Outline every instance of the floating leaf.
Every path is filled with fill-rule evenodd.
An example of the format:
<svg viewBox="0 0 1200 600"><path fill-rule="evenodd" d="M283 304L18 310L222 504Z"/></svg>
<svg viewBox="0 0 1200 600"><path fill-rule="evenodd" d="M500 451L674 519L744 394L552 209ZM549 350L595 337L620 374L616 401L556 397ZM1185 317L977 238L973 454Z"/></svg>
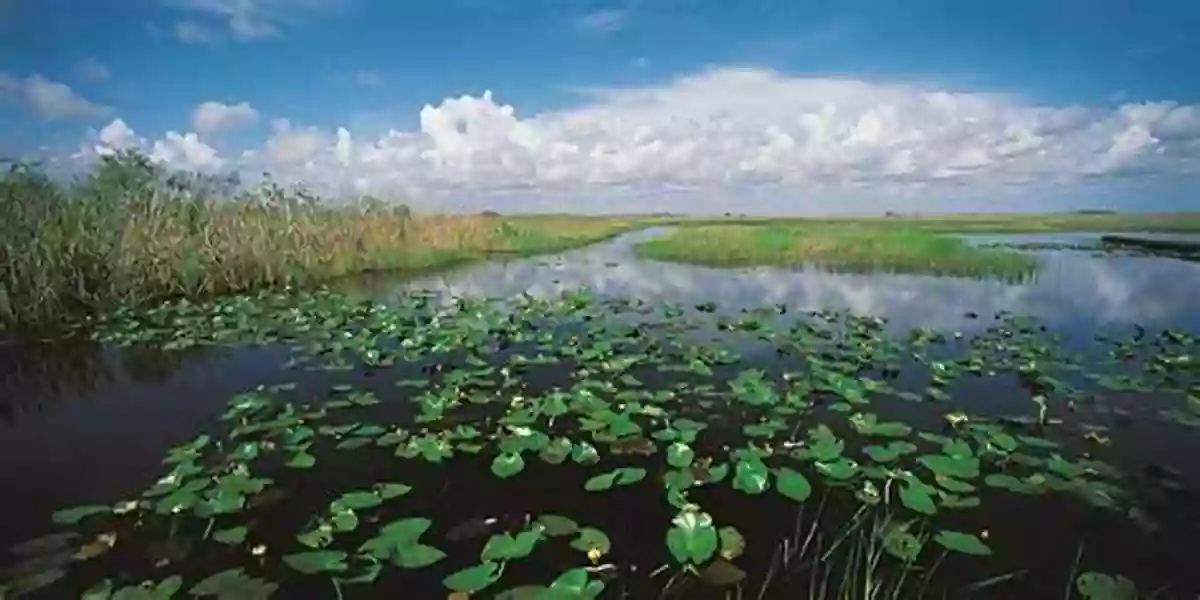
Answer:
<svg viewBox="0 0 1200 600"><path fill-rule="evenodd" d="M325 550L313 551L282 556L282 560L289 566L295 570L307 574L314 574L324 572L343 572L349 567L346 563L347 553L341 551Z"/></svg>
<svg viewBox="0 0 1200 600"><path fill-rule="evenodd" d="M695 455L694 451L687 443L677 442L668 446L666 454L668 464L677 468L685 468L691 465Z"/></svg>
<svg viewBox="0 0 1200 600"><path fill-rule="evenodd" d="M935 490L929 486L924 484L919 481L910 481L900 486L899 496L903 504L910 509L923 514L930 515L936 514L936 505L933 499L932 494Z"/></svg>
<svg viewBox="0 0 1200 600"><path fill-rule="evenodd" d="M491 468L492 473L501 478L506 478L511 477L519 473L524 468L525 464L523 459L519 453L505 453L497 456L493 461Z"/></svg>
<svg viewBox="0 0 1200 600"><path fill-rule="evenodd" d="M87 517L98 514L112 513L112 507L105 505L87 505L64 509L55 512L52 516L52 521L57 524L75 524Z"/></svg>
<svg viewBox="0 0 1200 600"><path fill-rule="evenodd" d="M566 517L554 514L542 514L537 517L536 522L540 524L545 528L544 532L547 536L554 537L558 537L573 534L580 529L578 523L571 519Z"/></svg>
<svg viewBox="0 0 1200 600"><path fill-rule="evenodd" d="M797 502L804 502L811 496L812 490L811 484L804 475L787 467L783 467L776 470L776 488L783 495Z"/></svg>
<svg viewBox="0 0 1200 600"><path fill-rule="evenodd" d="M247 535L247 528L243 525L227 529L219 530L213 533L213 539L218 542L230 545L237 545L243 543Z"/></svg>
<svg viewBox="0 0 1200 600"><path fill-rule="evenodd" d="M1085 572L1076 578L1076 588L1086 600L1136 600L1137 592L1135 584L1126 577L1119 575L1115 577L1107 574L1094 572Z"/></svg>
<svg viewBox="0 0 1200 600"><path fill-rule="evenodd" d="M487 562L471 567L455 572L443 579L443 584L453 591L474 594L484 589L499 580L500 574L500 564L493 562Z"/></svg>
<svg viewBox="0 0 1200 600"><path fill-rule="evenodd" d="M701 511L685 510L673 519L673 527L667 532L666 541L669 550L678 562L685 565L690 564L699 565L711 559L718 547L719 538L710 515Z"/></svg>
<svg viewBox="0 0 1200 600"><path fill-rule="evenodd" d="M992 550L978 537L972 534L958 532L946 530L941 530L934 536L934 540L949 550L972 555L988 555L992 554Z"/></svg>

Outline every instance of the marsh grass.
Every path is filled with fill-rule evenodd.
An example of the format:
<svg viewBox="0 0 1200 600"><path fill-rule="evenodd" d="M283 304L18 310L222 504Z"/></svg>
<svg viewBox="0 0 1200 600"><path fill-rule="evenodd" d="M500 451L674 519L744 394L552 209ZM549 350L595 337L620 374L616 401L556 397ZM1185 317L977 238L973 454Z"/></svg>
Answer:
<svg viewBox="0 0 1200 600"><path fill-rule="evenodd" d="M268 185L254 192L234 195L201 180L164 173L140 155L125 154L104 158L88 176L64 186L37 170L17 165L0 179L0 330L56 327L123 306L135 306L170 297L206 297L272 286L302 286L343 276L377 270L426 270L483 257L494 250L514 250L525 253L562 249L618 233L630 223L608 219L508 219L474 215L412 215L404 205L393 206L372 200L333 208L306 194Z"/></svg>
<svg viewBox="0 0 1200 600"><path fill-rule="evenodd" d="M1003 234L1074 232L1148 232L1179 233L1200 232L1200 212L1154 213L1113 213L1076 212L1072 213L962 213L848 217L792 217L778 218L756 217L692 218L674 218L673 222L692 226L715 225L741 225L756 226L771 225L806 228L847 227L880 230L916 230L941 233L982 233Z"/></svg>
<svg viewBox="0 0 1200 600"><path fill-rule="evenodd" d="M642 243L637 248L638 254L651 259L715 266L783 266L814 264L838 271L855 272L886 271L921 274L999 278L1013 280L1028 276L1036 269L1036 260L1024 254L1004 249L975 247L959 239L915 228L892 227L884 228L853 226L705 225L693 227L684 227L669 235Z"/></svg>

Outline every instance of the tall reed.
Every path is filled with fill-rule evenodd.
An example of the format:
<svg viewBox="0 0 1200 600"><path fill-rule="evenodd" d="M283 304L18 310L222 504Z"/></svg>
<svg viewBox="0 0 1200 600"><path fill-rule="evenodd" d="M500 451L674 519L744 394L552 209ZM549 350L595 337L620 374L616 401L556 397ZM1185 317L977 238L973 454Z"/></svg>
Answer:
<svg viewBox="0 0 1200 600"><path fill-rule="evenodd" d="M141 155L125 153L103 158L87 176L63 185L36 169L17 164L0 178L0 330L59 325L121 306L136 305L165 297L221 294L280 284L303 284L368 270L424 268L469 257L491 246L497 226L481 216L412 216L406 207L371 201L334 207L321 203L311 195L270 184L252 192L235 193L220 181L164 172Z"/></svg>

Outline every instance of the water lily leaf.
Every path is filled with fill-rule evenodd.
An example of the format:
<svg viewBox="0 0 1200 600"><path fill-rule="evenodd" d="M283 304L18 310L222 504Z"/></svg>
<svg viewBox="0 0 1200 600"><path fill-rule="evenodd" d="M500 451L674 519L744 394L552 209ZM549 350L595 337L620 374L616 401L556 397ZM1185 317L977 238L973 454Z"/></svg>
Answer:
<svg viewBox="0 0 1200 600"><path fill-rule="evenodd" d="M594 550L599 551L601 555L607 554L611 549L611 541L607 535L601 530L590 527L584 527L578 530L578 535L574 538L570 544L572 548L586 553Z"/></svg>
<svg viewBox="0 0 1200 600"><path fill-rule="evenodd" d="M397 547L392 560L397 566L410 569L420 569L436 563L446 557L446 553L435 547L418 543Z"/></svg>
<svg viewBox="0 0 1200 600"><path fill-rule="evenodd" d="M812 486L806 477L801 473L787 467L783 467L776 470L776 486L778 491L783 495L797 502L804 502L811 496L812 490Z"/></svg>
<svg viewBox="0 0 1200 600"><path fill-rule="evenodd" d="M214 540L220 543L231 545L237 545L244 542L248 531L245 526L238 526L230 528L216 531L212 536Z"/></svg>
<svg viewBox="0 0 1200 600"><path fill-rule="evenodd" d="M616 485L630 485L638 482L644 479L647 474L647 470L643 468L636 468L624 467L616 469Z"/></svg>
<svg viewBox="0 0 1200 600"><path fill-rule="evenodd" d="M577 442L572 451L572 460L578 464L587 465L593 464L599 461L599 456L598 452L594 446L587 442Z"/></svg>
<svg viewBox="0 0 1200 600"><path fill-rule="evenodd" d="M903 504L910 509L917 512L928 515L936 515L937 509L932 495L935 490L929 486L918 481L912 481L902 484L900 487L899 495Z"/></svg>
<svg viewBox="0 0 1200 600"><path fill-rule="evenodd" d="M105 505L87 505L64 509L55 512L52 516L52 521L57 524L75 524L87 517L98 514L112 513L112 507Z"/></svg>
<svg viewBox="0 0 1200 600"><path fill-rule="evenodd" d="M1032 494L1038 492L1038 487L1031 483L1006 473L994 473L985 476L984 481L986 485L1024 494Z"/></svg>
<svg viewBox="0 0 1200 600"><path fill-rule="evenodd" d="M541 530L529 530L518 533L515 537L508 533L496 534L490 537L482 551L480 557L481 561L486 562L498 561L503 562L523 558L529 555L536 544L541 538Z"/></svg>
<svg viewBox="0 0 1200 600"><path fill-rule="evenodd" d="M820 462L815 463L817 470L823 475L828 478L840 481L848 480L854 477L859 471L859 467L857 463L850 459L845 457L841 457L830 463Z"/></svg>
<svg viewBox="0 0 1200 600"><path fill-rule="evenodd" d="M682 442L677 442L667 447L667 462L670 466L682 469L691 466L691 462L696 456L696 451L691 449L691 446Z"/></svg>
<svg viewBox="0 0 1200 600"><path fill-rule="evenodd" d="M524 468L525 464L523 459L519 453L505 453L497 456L493 461L491 468L492 473L501 478L509 478L519 473Z"/></svg>
<svg viewBox="0 0 1200 600"><path fill-rule="evenodd" d="M952 551L973 555L988 555L992 554L992 550L978 537L972 534L945 530L939 531L934 537L934 541Z"/></svg>
<svg viewBox="0 0 1200 600"><path fill-rule="evenodd" d="M615 473L611 472L591 477L587 480L584 485L585 490L592 492L604 491L609 489L614 485L616 477Z"/></svg>
<svg viewBox="0 0 1200 600"><path fill-rule="evenodd" d="M330 519L331 523L336 530L340 532L347 532L354 531L357 527L359 523L359 519L354 511L346 509L333 514Z"/></svg>
<svg viewBox="0 0 1200 600"><path fill-rule="evenodd" d="M396 483L380 483L375 486L375 492L382 500L390 500L407 494L413 489L412 486Z"/></svg>
<svg viewBox="0 0 1200 600"><path fill-rule="evenodd" d="M603 581L589 579L589 572L584 568L575 568L561 574L552 582L547 594L540 597L557 600L581 600L597 598L603 591L605 586Z"/></svg>
<svg viewBox="0 0 1200 600"><path fill-rule="evenodd" d="M720 553L721 557L727 560L734 560L744 553L746 545L746 541L742 534L733 526L725 526L718 529L718 534L720 542Z"/></svg>
<svg viewBox="0 0 1200 600"><path fill-rule="evenodd" d="M270 595L275 593L276 583L270 583L248 576L240 569L230 569L206 577L186 592L194 596L215 596L219 599L258 600L267 600Z"/></svg>
<svg viewBox="0 0 1200 600"><path fill-rule="evenodd" d="M752 495L761 494L769 487L768 468L760 459L742 459L735 464L733 487L738 490Z"/></svg>
<svg viewBox="0 0 1200 600"><path fill-rule="evenodd" d="M315 551L286 555L281 558L286 564L295 570L307 574L314 574L324 572L343 572L349 567L346 563L347 553L342 551L326 550Z"/></svg>
<svg viewBox="0 0 1200 600"><path fill-rule="evenodd" d="M359 510L371 508L378 506L383 502L382 498L373 491L355 491L346 493L333 501L332 505L340 508L354 510Z"/></svg>
<svg viewBox="0 0 1200 600"><path fill-rule="evenodd" d="M496 595L495 600L543 600L551 598L548 587L541 585L522 585L504 591Z"/></svg>
<svg viewBox="0 0 1200 600"><path fill-rule="evenodd" d="M728 560L720 558L713 561L700 571L699 577L704 583L718 587L726 587L734 585L743 580L747 576L746 572Z"/></svg>
<svg viewBox="0 0 1200 600"><path fill-rule="evenodd" d="M485 563L455 572L443 579L443 584L453 591L474 594L484 589L499 580L500 574L500 564L493 562L485 562Z"/></svg>
<svg viewBox="0 0 1200 600"><path fill-rule="evenodd" d="M980 471L980 462L977 457L966 455L943 455L927 455L921 456L916 460L938 475L962 479L971 479L978 476Z"/></svg>
<svg viewBox="0 0 1200 600"><path fill-rule="evenodd" d="M297 452L290 457L284 464L289 468L302 469L308 469L315 465L316 459L312 454L305 452Z"/></svg>
<svg viewBox="0 0 1200 600"><path fill-rule="evenodd" d="M1083 597L1088 600L1136 600L1137 592L1135 584L1126 577L1119 575L1115 577L1107 574L1094 572L1085 572L1076 578L1076 588Z"/></svg>
<svg viewBox="0 0 1200 600"><path fill-rule="evenodd" d="M113 590L113 585L111 580L106 578L102 581L95 584L90 587L82 593L80 600L109 600Z"/></svg>
<svg viewBox="0 0 1200 600"><path fill-rule="evenodd" d="M900 525L886 528L882 541L885 550L890 554L901 560L908 562L915 561L924 545L922 539L910 532L907 525Z"/></svg>
<svg viewBox="0 0 1200 600"><path fill-rule="evenodd" d="M719 538L710 514L686 509L673 519L673 527L667 532L666 541L669 550L677 562L685 565L690 564L699 565L709 560L716 552L719 542Z"/></svg>
<svg viewBox="0 0 1200 600"><path fill-rule="evenodd" d="M547 536L556 537L570 535L579 530L579 526L577 522L569 518L554 514L542 514L537 517L536 522L540 524L544 527L544 532Z"/></svg>

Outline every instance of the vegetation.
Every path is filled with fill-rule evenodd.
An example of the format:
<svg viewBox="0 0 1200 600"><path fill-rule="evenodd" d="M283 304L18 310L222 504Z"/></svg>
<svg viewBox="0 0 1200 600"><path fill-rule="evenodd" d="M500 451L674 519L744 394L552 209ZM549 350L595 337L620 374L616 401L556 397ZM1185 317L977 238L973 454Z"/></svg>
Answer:
<svg viewBox="0 0 1200 600"><path fill-rule="evenodd" d="M801 218L734 217L724 218L678 218L677 222L694 225L773 225L802 227L807 229L827 226L863 228L917 230L942 233L997 233L1116 232L1165 232L1188 233L1200 232L1200 212L1156 213L1075 212L1071 213L955 213L920 215L904 215L894 214L890 216Z"/></svg>
<svg viewBox="0 0 1200 600"><path fill-rule="evenodd" d="M1035 259L1013 250L975 247L960 239L932 233L918 228L842 226L782 226L712 225L681 228L672 234L644 242L636 248L640 255L653 259L717 266L790 265L811 263L842 271L866 272L879 270L942 275L1019 278L1032 272L1036 266Z"/></svg>
<svg viewBox="0 0 1200 600"><path fill-rule="evenodd" d="M629 597L862 599L942 597L1129 599L1136 593L1132 579L1090 570L1084 546L1035 527L1007 527L1005 521L1041 505L1091 514L1050 517L1084 538L1140 527L1164 536L1155 508L1116 462L1127 456L1092 419L1120 412L1125 420L1165 427L1200 427L1200 381L1188 360L1200 347L1195 337L1178 331L1142 332L1070 353L1036 320L1004 315L965 340L922 329L890 336L879 319L828 312L802 316L781 306L732 313L715 306L651 306L574 292L556 300L458 300L452 307L415 295L386 306L320 291L236 296L205 302L173 301L151 310L122 310L99 321L92 338L105 344L162 350L259 345L290 349L286 367L323 374L257 386L231 397L218 426L167 452L161 477L129 496L57 510L52 519L63 529L15 547L21 566L5 571L10 594L51 591L54 597L171 599L181 592L204 598L380 597L546 599ZM1021 551L1028 544L1076 555L1072 572L1047 573ZM957 401L955 391L973 381L1003 399ZM1128 569L1154 565L1135 548L1124 546ZM1179 593L1166 581L1154 597Z"/></svg>
<svg viewBox="0 0 1200 600"><path fill-rule="evenodd" d="M411 215L408 208L366 199L358 205L331 207L306 193L268 185L257 191L237 194L200 178L162 172L142 156L127 154L105 158L88 177L65 186L53 182L44 173L17 164L0 181L0 330L51 326L172 297L206 297L266 287L288 285L303 286L341 276L382 269L424 270L504 252L522 254L557 250L609 237L629 227L632 221L592 218L501 218L489 216Z"/></svg>

